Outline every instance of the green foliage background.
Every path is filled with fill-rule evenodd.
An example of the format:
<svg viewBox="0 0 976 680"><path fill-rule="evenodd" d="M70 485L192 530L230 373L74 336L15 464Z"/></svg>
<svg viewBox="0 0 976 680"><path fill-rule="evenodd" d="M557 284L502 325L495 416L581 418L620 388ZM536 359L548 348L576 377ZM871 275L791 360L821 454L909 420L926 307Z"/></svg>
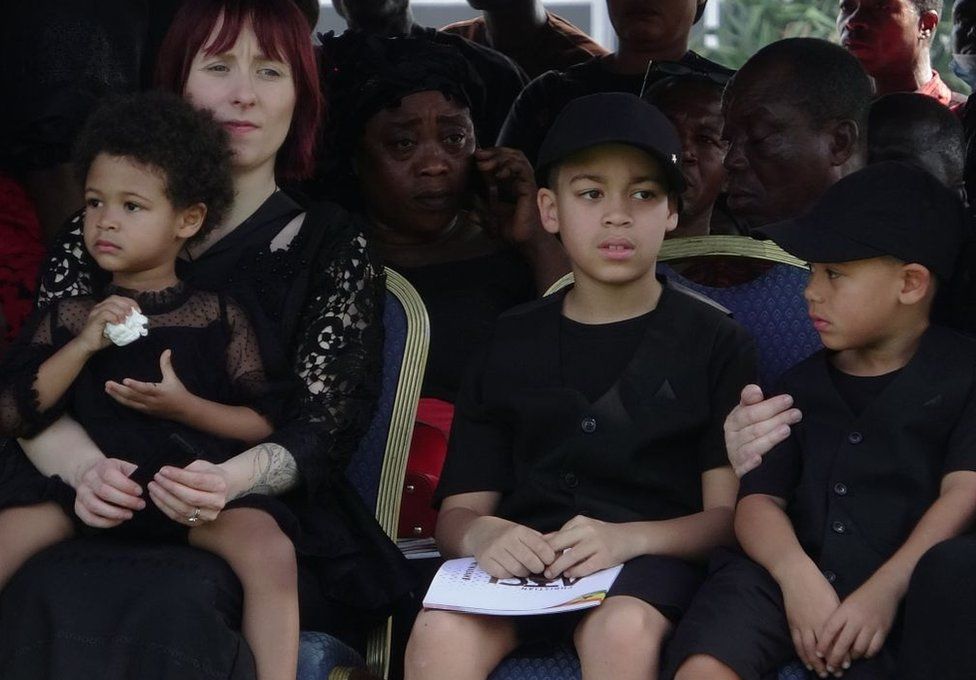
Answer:
<svg viewBox="0 0 976 680"><path fill-rule="evenodd" d="M704 31L698 30L693 34L692 49L701 54L731 67L738 68L759 48L778 39L789 37L816 37L837 41L836 18L839 4L838 0L722 0L720 7L720 26L713 34L718 38L719 48L709 48L704 45ZM970 88L953 74L949 65L951 54L951 0L945 0L943 14L932 50L933 66L953 90L969 94Z"/></svg>

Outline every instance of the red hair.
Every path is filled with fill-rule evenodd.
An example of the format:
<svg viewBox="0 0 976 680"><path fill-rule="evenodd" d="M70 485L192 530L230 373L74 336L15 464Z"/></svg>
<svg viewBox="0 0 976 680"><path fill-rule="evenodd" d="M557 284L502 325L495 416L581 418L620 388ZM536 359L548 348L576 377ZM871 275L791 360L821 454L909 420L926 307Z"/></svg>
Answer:
<svg viewBox="0 0 976 680"><path fill-rule="evenodd" d="M246 25L251 27L262 50L270 57L287 63L291 69L296 96L296 102L289 131L276 157L275 173L278 180L294 180L308 178L314 171L317 134L324 107L320 89L316 58L311 42L307 20L292 0L187 0L180 8L162 43L157 59L155 75L156 86L183 96L191 64L196 54L202 50L208 55L219 54L231 48ZM219 22L221 28L208 45L204 43Z"/></svg>

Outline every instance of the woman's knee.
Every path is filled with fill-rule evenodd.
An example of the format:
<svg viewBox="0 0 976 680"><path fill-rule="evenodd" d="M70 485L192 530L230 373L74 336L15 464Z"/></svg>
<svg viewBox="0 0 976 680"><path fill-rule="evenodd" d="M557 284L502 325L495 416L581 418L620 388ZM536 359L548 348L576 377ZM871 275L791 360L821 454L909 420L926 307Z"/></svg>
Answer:
<svg viewBox="0 0 976 680"><path fill-rule="evenodd" d="M739 680L739 676L728 666L713 656L701 654L697 654L690 657L683 662L675 675L675 680Z"/></svg>

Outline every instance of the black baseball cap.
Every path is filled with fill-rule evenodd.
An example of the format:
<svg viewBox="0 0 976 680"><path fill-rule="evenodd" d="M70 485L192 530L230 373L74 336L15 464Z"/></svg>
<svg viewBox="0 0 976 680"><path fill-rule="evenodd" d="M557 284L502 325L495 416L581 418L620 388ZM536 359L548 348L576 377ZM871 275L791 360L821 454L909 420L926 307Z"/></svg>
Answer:
<svg viewBox="0 0 976 680"><path fill-rule="evenodd" d="M757 232L770 238L786 251L807 262L822 263L844 262L883 256L892 256L904 262L921 264L943 280L950 278L965 237L967 224L962 203L958 195L925 170L906 162L886 161L870 165L841 179L829 188L810 211L802 217L758 228Z"/></svg>
<svg viewBox="0 0 976 680"><path fill-rule="evenodd" d="M681 171L682 150L678 134L673 125L658 108L629 93L609 92L589 95L572 100L556 118L541 145L536 164L536 178L539 186L548 186L548 172L551 166L582 150L602 144L619 143L634 146L643 150L659 161L666 175L669 192L681 195L685 188L685 181Z"/></svg>

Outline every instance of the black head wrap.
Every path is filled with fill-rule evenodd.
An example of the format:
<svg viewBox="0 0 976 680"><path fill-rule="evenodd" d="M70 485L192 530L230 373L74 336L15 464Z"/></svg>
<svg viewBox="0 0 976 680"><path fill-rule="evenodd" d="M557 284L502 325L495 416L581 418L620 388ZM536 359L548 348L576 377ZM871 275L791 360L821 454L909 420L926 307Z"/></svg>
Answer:
<svg viewBox="0 0 976 680"><path fill-rule="evenodd" d="M433 42L424 37L383 37L348 31L339 38L323 39L324 86L330 109L338 125L345 133L360 132L366 121L383 108L396 106L403 97L417 92L438 91L469 108L475 122L484 107L485 87L479 75L459 51L451 46Z"/></svg>
<svg viewBox="0 0 976 680"><path fill-rule="evenodd" d="M484 109L486 89L481 77L462 54L452 46L433 42L425 37L382 37L348 30L340 36L321 35L322 49L321 58L323 86L326 99L327 118L320 153L320 178L330 182L328 193L335 198L343 175L348 175L354 153L367 122L380 110L397 106L404 97L418 92L438 91L469 109L476 132L480 129L480 114Z"/></svg>

